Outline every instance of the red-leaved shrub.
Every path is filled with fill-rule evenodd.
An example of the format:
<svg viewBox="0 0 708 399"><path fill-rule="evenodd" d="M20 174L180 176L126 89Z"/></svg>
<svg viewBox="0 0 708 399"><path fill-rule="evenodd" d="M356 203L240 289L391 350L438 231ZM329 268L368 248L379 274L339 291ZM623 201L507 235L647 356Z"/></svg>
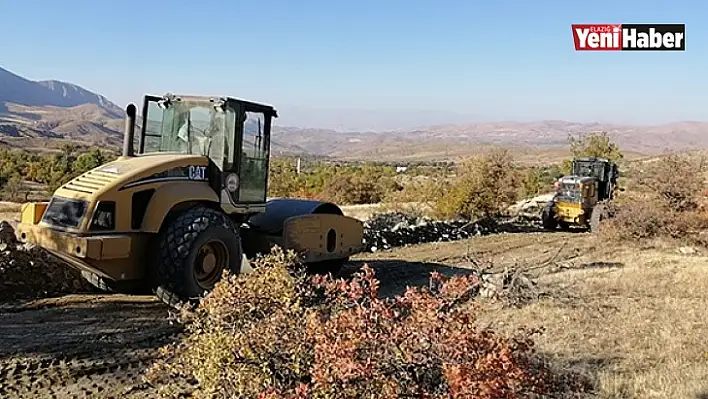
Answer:
<svg viewBox="0 0 708 399"><path fill-rule="evenodd" d="M430 288L409 288L404 295L391 299L378 298L378 281L369 267L365 267L349 281L329 277L305 275L293 255L276 249L273 254L258 260L255 272L236 276L226 276L189 316L186 333L182 341L162 349L162 358L150 370L147 380L165 393L173 394L183 388L185 381L193 381L195 397L276 399L280 398L515 398L549 394L557 385L556 379L536 357L530 332L521 332L518 337L508 338L475 326L475 309L470 302L479 290L479 283L474 276L460 276L447 279L438 274L432 274Z"/></svg>

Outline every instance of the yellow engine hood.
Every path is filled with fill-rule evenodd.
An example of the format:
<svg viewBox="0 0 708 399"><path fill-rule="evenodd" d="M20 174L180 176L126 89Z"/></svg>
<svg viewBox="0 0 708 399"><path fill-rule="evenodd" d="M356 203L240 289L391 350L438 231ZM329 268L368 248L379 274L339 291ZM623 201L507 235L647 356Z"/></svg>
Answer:
<svg viewBox="0 0 708 399"><path fill-rule="evenodd" d="M100 166L73 179L58 189L55 195L67 198L77 198L91 200L101 196L113 190L118 190L128 185L141 181L149 182L151 178L166 178L170 176L172 171L181 168L208 166L208 158L204 156L175 153L159 153L142 155L134 157L121 157L114 161Z"/></svg>

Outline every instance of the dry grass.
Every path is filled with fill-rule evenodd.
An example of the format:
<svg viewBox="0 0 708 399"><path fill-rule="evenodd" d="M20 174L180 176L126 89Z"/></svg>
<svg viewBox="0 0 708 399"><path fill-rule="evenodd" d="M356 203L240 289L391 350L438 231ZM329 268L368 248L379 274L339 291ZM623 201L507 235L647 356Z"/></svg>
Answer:
<svg viewBox="0 0 708 399"><path fill-rule="evenodd" d="M8 202L0 201L0 221L6 221L14 227L19 222L20 218L21 205L20 203Z"/></svg>
<svg viewBox="0 0 708 399"><path fill-rule="evenodd" d="M0 214L7 215L12 215L10 216L15 217L19 216L22 205L16 202L12 202L0 201Z"/></svg>
<svg viewBox="0 0 708 399"><path fill-rule="evenodd" d="M605 221L600 232L608 242L632 242L639 243L657 238L677 240L688 244L708 247L708 238L704 235L708 227L708 208L706 207L704 194L708 183L705 176L708 171L705 158L683 154L670 154L638 170L632 190L618 199L613 217Z"/></svg>
<svg viewBox="0 0 708 399"><path fill-rule="evenodd" d="M708 289L708 258L676 255L655 250L638 253L626 252L605 258L613 263L623 263L624 267L612 268L575 270L543 277L540 282L557 290L556 295L520 310L500 310L488 313L486 321L494 325L510 327L515 325L542 326L547 330L539 342L541 348L555 358L559 367L575 369L595 379L599 397L615 398L696 398L708 393L708 343L704 338L708 332L705 320L708 315L708 297L704 294Z"/></svg>
<svg viewBox="0 0 708 399"><path fill-rule="evenodd" d="M19 214L19 213L21 209L21 204L19 203L12 202L0 201L0 214Z"/></svg>
<svg viewBox="0 0 708 399"><path fill-rule="evenodd" d="M373 204L345 205L340 207L345 215L351 217L364 221L369 219L373 215L377 213L398 210L412 213L415 211L419 211L426 206L420 203L410 202L408 203L401 203L391 204L387 203Z"/></svg>
<svg viewBox="0 0 708 399"><path fill-rule="evenodd" d="M582 373L594 381L597 398L653 398L692 399L708 397L708 325L705 321L708 317L708 258L707 254L685 255L678 253L675 247L660 246L640 251L630 248L603 245L591 234L521 234L482 237L460 242L425 245L368 256L370 260L402 259L463 265L467 253L489 258L500 266L521 265L530 269L548 263L545 267L533 271L537 276L540 288L549 295L521 309L507 308L491 303L485 305L479 322L499 330L512 331L520 327L544 327L545 333L538 338L539 349L553 359L558 368Z"/></svg>

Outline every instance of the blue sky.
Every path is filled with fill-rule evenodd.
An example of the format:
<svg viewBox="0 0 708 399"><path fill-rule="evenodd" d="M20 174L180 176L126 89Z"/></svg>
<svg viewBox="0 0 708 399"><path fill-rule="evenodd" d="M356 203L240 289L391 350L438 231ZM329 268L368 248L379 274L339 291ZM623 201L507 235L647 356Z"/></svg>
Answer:
<svg viewBox="0 0 708 399"><path fill-rule="evenodd" d="M281 122L327 127L388 128L447 122L556 119L628 123L662 123L674 120L706 120L708 96L708 29L705 25L708 3L696 0L533 1L511 0L487 1L317 0L205 1L94 1L0 0L1 66L31 79L57 79L75 83L104 95L121 105L140 101L142 94L167 92L230 95L273 104L281 111ZM571 23L686 23L686 52L574 52Z"/></svg>

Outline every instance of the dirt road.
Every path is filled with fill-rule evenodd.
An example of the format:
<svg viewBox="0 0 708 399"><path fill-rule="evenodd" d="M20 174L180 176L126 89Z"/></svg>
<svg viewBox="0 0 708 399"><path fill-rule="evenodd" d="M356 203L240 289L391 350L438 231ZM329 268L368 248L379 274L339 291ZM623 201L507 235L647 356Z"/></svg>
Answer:
<svg viewBox="0 0 708 399"><path fill-rule="evenodd" d="M382 283L382 295L401 294L408 285L425 285L432 270L449 275L466 272L476 260L490 259L495 269L523 268L535 277L544 295L535 302L517 309L502 308L494 303L484 304L479 320L482 324L509 331L519 327L546 327L546 333L539 338L539 348L562 368L575 370L594 380L600 397L629 398L696 398L708 393L708 367L705 362L708 346L704 338L708 331L705 321L708 317L708 258L703 254L658 247L641 251L618 246L610 248L586 233L522 233L484 236L461 241L420 245L356 257L342 275L352 274L365 262L373 267ZM141 384L141 375L153 358L157 348L174 337L179 331L169 320L168 308L152 297L113 295L82 295L0 305L0 398L80 398L140 398L155 397L154 392Z"/></svg>
<svg viewBox="0 0 708 399"><path fill-rule="evenodd" d="M7 398L45 397L52 398L91 397L109 398L150 397L152 392L141 384L140 376L154 357L156 348L168 342L178 331L177 326L169 321L169 309L152 296L97 295L74 295L38 300L0 304L0 397ZM427 285L429 272L436 270L449 275L465 271L462 260L467 254L466 249L469 245L479 247L470 240L464 242L424 245L357 257L343 272L343 276L355 272L365 261L374 268L382 282L382 295L393 295L402 293L408 285ZM498 241L478 240L484 248L496 251L511 247L517 250L539 245L557 246L565 235L526 235L497 236Z"/></svg>
<svg viewBox="0 0 708 399"><path fill-rule="evenodd" d="M149 391L139 390L141 373L150 362L158 346L165 344L178 329L168 322L168 309L152 297L132 297L120 295L81 295L3 305L0 310L0 398L49 398L96 397L100 398L149 397Z"/></svg>

